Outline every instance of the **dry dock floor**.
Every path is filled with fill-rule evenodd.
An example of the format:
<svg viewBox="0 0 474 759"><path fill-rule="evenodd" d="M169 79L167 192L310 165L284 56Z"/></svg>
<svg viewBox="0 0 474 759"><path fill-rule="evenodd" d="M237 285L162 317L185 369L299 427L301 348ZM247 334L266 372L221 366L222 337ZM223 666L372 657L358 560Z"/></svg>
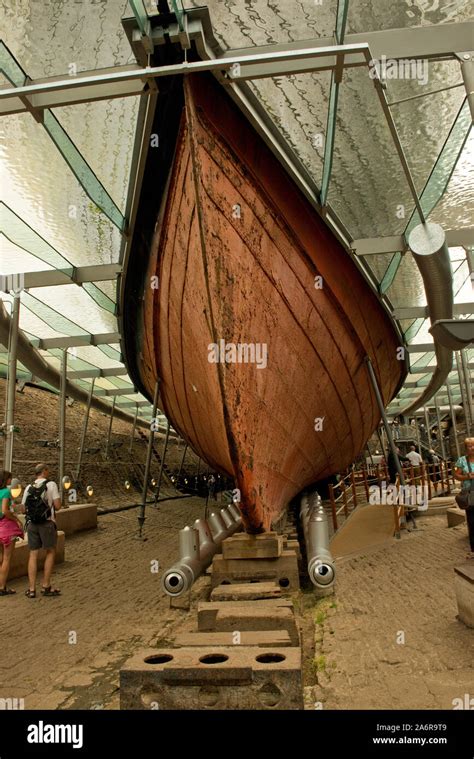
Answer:
<svg viewBox="0 0 474 759"><path fill-rule="evenodd" d="M201 578L195 587L192 610L171 609L160 588L161 570L166 569L177 556L177 530L204 513L204 503L196 498L163 503L158 511L148 507L144 542L135 541L137 510L100 516L98 532L83 533L67 540L65 564L58 566L54 583L63 590L62 598L25 598L26 578L10 582L18 595L0 598L0 698L25 698L25 708L39 709L96 708L114 709L119 707L118 675L121 664L139 648L169 642L174 629L183 632L194 628L196 602L207 597L209 579ZM456 619L453 566L462 563L468 546L465 526L447 529L445 514L419 520L420 530L338 563L337 595L317 602L310 592L300 592L294 600L304 619L305 645L306 707L331 709L452 708L453 699L474 693L474 633ZM152 572L158 560L160 572Z"/></svg>

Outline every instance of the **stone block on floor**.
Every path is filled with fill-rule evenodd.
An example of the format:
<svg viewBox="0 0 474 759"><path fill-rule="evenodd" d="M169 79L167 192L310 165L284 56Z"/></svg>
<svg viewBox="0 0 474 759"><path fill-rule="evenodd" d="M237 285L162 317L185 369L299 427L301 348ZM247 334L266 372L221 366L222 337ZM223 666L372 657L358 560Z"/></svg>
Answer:
<svg viewBox="0 0 474 759"><path fill-rule="evenodd" d="M466 512L456 506L447 508L446 515L447 513L447 521L448 527L453 527L466 522Z"/></svg>
<svg viewBox="0 0 474 759"><path fill-rule="evenodd" d="M86 503L84 504L72 504L67 508L62 509L56 513L56 522L58 529L63 531L66 536L73 534L77 532L97 528L97 504Z"/></svg>
<svg viewBox="0 0 474 759"><path fill-rule="evenodd" d="M26 577L28 573L28 567L29 551L27 539L16 542L11 561L9 579L13 579L21 577ZM58 537L56 549L56 556L55 563L56 565L64 562L65 552L65 535L63 531L58 531ZM38 558L38 568L41 569L43 568L46 552L41 548Z"/></svg>
<svg viewBox="0 0 474 759"><path fill-rule="evenodd" d="M287 647L292 645L289 634L286 630L268 630L264 631L240 631L237 637L235 632L200 632L182 633L176 636L174 640L174 645L178 647L205 646L234 646L232 645L267 647Z"/></svg>
<svg viewBox="0 0 474 759"><path fill-rule="evenodd" d="M214 588L211 592L211 601L243 601L278 598L282 596L281 587L274 582L256 582L254 583L230 584L220 585Z"/></svg>
<svg viewBox="0 0 474 759"><path fill-rule="evenodd" d="M455 588L459 619L468 627L474 628L474 563L470 562L454 568L455 576Z"/></svg>
<svg viewBox="0 0 474 759"><path fill-rule="evenodd" d="M207 710L232 710L265 709L290 710L302 709L301 650L297 647L277 650L243 646L221 647L204 646L175 649L149 649L138 653L124 664L120 672L120 708L132 710Z"/></svg>
<svg viewBox="0 0 474 759"><path fill-rule="evenodd" d="M276 583L285 591L290 592L299 589L299 572L296 551L284 550L279 558L259 559L227 559L222 555L216 555L212 561L211 587L213 588L224 583L246 583L252 581L272 581Z"/></svg>
<svg viewBox="0 0 474 759"><path fill-rule="evenodd" d="M234 535L224 540L222 544L222 554L224 559L254 559L277 558L281 555L283 548L283 536L273 532L268 532L260 534L254 535L243 533Z"/></svg>
<svg viewBox="0 0 474 759"><path fill-rule="evenodd" d="M300 635L292 606L279 606L273 601L251 601L249 602L235 603L229 602L202 604L198 604L198 626L199 632L213 631L218 632L268 631L278 629L287 631L294 646L300 645Z"/></svg>

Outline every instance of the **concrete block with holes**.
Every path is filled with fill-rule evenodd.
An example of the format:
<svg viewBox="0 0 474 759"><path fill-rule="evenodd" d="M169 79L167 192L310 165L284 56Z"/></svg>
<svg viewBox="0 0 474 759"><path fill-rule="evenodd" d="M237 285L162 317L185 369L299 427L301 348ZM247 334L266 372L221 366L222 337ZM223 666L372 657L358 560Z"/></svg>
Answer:
<svg viewBox="0 0 474 759"><path fill-rule="evenodd" d="M235 559L225 559L220 553L213 558L211 573L211 587L214 588L221 584L242 583L253 581L272 581L279 585L283 591L292 592L299 589L299 575L297 553L293 550L283 550L279 558Z"/></svg>
<svg viewBox="0 0 474 759"><path fill-rule="evenodd" d="M138 653L125 663L120 672L120 708L131 710L196 710L246 710L251 709L298 710L303 708L301 665L301 651L298 646L277 649L235 645L227 647L185 647L177 649L147 650Z"/></svg>

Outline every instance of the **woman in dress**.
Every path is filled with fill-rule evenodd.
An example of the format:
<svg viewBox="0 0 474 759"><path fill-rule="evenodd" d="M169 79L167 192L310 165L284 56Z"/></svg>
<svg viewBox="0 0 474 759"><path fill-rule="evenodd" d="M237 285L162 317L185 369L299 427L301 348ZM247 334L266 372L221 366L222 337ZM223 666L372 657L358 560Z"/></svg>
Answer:
<svg viewBox="0 0 474 759"><path fill-rule="evenodd" d="M474 438L465 438L465 445L466 455L459 458L456 463L455 467L454 478L462 482L462 490L467 491L474 490ZM474 559L474 506L471 506L466 509L466 517L470 546L470 552L467 556L468 559Z"/></svg>
<svg viewBox="0 0 474 759"><path fill-rule="evenodd" d="M0 568L0 596L12 595L17 592L6 587L14 545L16 539L23 537L23 530L21 522L12 509L12 499L9 487L12 477L11 473L7 471L0 471L0 545L3 550L2 562Z"/></svg>

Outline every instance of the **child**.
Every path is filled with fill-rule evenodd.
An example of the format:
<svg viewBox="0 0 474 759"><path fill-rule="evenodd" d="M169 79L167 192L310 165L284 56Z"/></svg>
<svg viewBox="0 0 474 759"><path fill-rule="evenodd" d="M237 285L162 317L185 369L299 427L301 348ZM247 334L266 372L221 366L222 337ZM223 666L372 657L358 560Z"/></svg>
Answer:
<svg viewBox="0 0 474 759"><path fill-rule="evenodd" d="M15 540L23 537L23 531L21 523L19 519L11 508L12 500L10 491L8 487L10 485L12 477L11 473L7 471L0 471L0 544L3 549L3 556L0 568L0 596L12 595L17 592L6 587Z"/></svg>

